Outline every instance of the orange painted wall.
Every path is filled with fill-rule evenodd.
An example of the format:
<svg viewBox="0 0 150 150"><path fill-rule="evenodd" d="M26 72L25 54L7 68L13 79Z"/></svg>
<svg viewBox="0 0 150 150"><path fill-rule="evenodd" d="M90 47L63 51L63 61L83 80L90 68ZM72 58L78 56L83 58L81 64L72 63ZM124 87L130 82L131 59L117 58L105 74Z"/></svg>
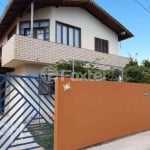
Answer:
<svg viewBox="0 0 150 150"><path fill-rule="evenodd" d="M70 79L66 79L62 82L60 78L56 78L56 96L55 111L54 150L76 150L86 146L92 145L100 142L127 135L133 133L150 129L150 95L144 97L144 92L150 92L150 85L146 84L121 83L117 82L97 81L73 81ZM64 84L70 84L70 89L64 91Z"/></svg>

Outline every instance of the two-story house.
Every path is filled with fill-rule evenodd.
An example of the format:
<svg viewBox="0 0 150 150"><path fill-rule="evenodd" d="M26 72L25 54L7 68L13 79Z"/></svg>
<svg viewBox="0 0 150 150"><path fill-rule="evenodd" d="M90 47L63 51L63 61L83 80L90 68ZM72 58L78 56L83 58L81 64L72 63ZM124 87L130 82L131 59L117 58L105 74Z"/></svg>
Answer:
<svg viewBox="0 0 150 150"><path fill-rule="evenodd" d="M11 0L8 5L0 21L0 52L1 58L0 69L0 73L7 73L25 75L39 75L43 67L62 59L67 60L75 60L88 61L90 62L99 59L100 64L122 67L126 65L129 61L129 59L124 57L118 56L118 43L133 36L131 32L129 31L115 19L93 1L91 0ZM33 143L33 140L23 145L24 142L26 142L24 132L24 127L30 124L34 119L34 121L38 119L39 125L41 120L51 124L53 124L54 98L50 97L48 92L42 93L40 89L42 84L39 84L39 78L34 77L31 79L23 78L26 76L20 77L18 80L10 77L13 76L7 76L8 80L2 80L3 74L0 78L0 123L8 127L7 130L1 126L1 132L4 133L1 137L0 144L0 149L7 149L12 148L16 149L20 146L27 144ZM23 149L32 149L31 146L22 148ZM16 143L19 139L21 139L21 143ZM31 145L37 148L37 145ZM18 137L18 132L21 132Z"/></svg>
<svg viewBox="0 0 150 150"><path fill-rule="evenodd" d="M114 18L99 6L95 2L91 0L22 0L11 0L6 9L1 19L0 24L0 40L1 62L1 66L0 71L3 73L11 72L15 74L39 74L42 68L50 63L58 61L61 59L67 60L71 60L94 61L95 59L99 59L101 64L123 67L127 62L128 64L129 59L124 57L118 56L118 42L127 39L133 36L131 32L127 29Z"/></svg>

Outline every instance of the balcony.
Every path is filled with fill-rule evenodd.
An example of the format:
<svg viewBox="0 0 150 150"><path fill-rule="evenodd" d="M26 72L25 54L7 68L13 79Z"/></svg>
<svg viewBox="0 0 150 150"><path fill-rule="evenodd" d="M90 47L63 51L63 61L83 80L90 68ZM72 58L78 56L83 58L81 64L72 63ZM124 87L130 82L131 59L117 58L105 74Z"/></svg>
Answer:
<svg viewBox="0 0 150 150"><path fill-rule="evenodd" d="M52 42L40 40L23 36L18 35L14 35L5 45L2 49L2 66L5 67L13 67L15 68L23 64L34 64L47 65L51 63L53 63L62 59L65 60L70 60L75 59L73 60L90 61L95 61L97 58L99 61L99 63L107 65L122 67L129 62L129 59L127 58L109 54L99 53L101 52L96 52L92 50L88 50L80 48L77 48L60 44L59 44Z"/></svg>

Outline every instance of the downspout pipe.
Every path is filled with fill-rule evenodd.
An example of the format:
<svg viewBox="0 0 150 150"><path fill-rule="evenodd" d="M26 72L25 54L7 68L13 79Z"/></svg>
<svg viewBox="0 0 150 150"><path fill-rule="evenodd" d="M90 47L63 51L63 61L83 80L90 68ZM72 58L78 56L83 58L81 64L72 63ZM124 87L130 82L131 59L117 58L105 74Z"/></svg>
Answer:
<svg viewBox="0 0 150 150"><path fill-rule="evenodd" d="M30 31L30 35L33 39L33 31L34 17L34 2L32 0L31 7L31 26Z"/></svg>

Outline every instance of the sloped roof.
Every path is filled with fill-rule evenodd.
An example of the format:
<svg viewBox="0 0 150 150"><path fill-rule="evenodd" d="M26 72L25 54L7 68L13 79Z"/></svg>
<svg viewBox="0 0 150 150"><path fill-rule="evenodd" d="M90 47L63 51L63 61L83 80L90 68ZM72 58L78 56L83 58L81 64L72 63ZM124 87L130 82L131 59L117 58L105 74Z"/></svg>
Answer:
<svg viewBox="0 0 150 150"><path fill-rule="evenodd" d="M82 7L94 16L101 22L105 25L109 27L111 29L116 33L118 34L118 40L120 41L128 38L133 37L133 34L126 28L121 24L114 18L103 9L94 2L90 0L34 0L36 10L37 9L42 8L48 6L53 6L60 7L58 6L75 7ZM8 29L12 22L19 16L21 16L26 10L27 12L30 7L30 4L33 0L10 0L10 1L0 21L0 39L2 38L5 33Z"/></svg>

